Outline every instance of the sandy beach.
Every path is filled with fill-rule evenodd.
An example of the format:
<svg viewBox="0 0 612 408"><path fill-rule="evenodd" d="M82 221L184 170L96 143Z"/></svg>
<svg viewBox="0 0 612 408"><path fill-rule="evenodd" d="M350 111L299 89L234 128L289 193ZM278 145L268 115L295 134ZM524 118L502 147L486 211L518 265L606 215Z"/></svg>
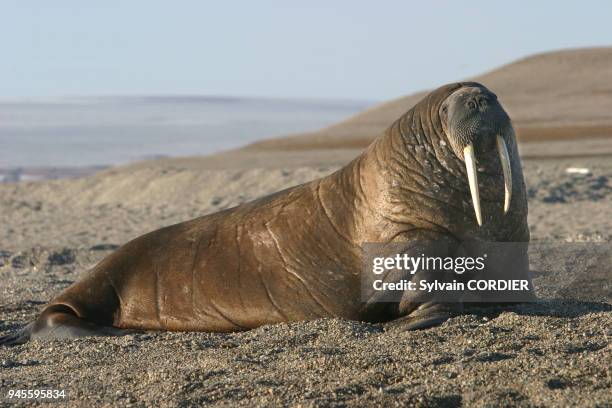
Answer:
<svg viewBox="0 0 612 408"><path fill-rule="evenodd" d="M47 387L65 389L72 406L123 404L173 406L209 403L221 405L357 405L368 403L423 406L490 405L602 406L610 403L610 329L612 322L609 275L602 277L603 287L577 289L574 294L547 293L539 303L502 308L472 309L436 328L412 332L385 332L383 327L336 319L268 326L247 332L231 334L183 333L145 333L119 338L93 338L70 341L37 341L21 346L0 349L0 389ZM358 151L346 151L321 154L302 152L300 162L283 153L256 154L265 166L246 153L236 152L217 158L164 159L111 169L86 178L0 185L0 289L2 296L0 331L2 335L33 319L43 304L124 242L150 230L229 207L329 173ZM565 150L550 147L547 158L529 159L527 145L524 164L530 200L530 225L534 241L609 243L612 229L612 166L609 156L563 158ZM555 273L563 259L542 264L535 276L536 286L544 288L560 279ZM589 168L589 175L567 174L567 167Z"/></svg>
<svg viewBox="0 0 612 408"><path fill-rule="evenodd" d="M381 325L335 319L274 325L238 333L143 333L114 338L89 338L66 341L33 341L24 345L0 348L0 404L6 404L9 389L65 389L69 406L188 406L208 404L219 406L358 406L364 405L441 407L463 406L612 406L611 380L612 294L610 274L610 242L612 235L612 143L608 104L611 91L595 93L592 81L571 89L593 95L592 109L572 110L551 89L564 78L566 66L564 59L547 84L530 93L519 90L505 98L516 82L506 69L482 78L505 101L517 126L529 200L529 224L534 247L529 251L539 302L512 306L472 307L438 327L412 332L388 331ZM83 178L0 184L0 335L7 334L33 319L44 304L120 245L148 231L238 205L273 192L329 174L356 156L400 105L390 103L317 133L267 141L206 157L166 158L106 169ZM602 55L588 51L580 57L596 65L611 60L608 48ZM569 255L570 248L584 248L599 257L594 267L581 256ZM543 61L526 59L513 72L522 77ZM404 112L418 95L401 100ZM31 406L34 401L12 401L17 406ZM559 109L549 111L545 98Z"/></svg>

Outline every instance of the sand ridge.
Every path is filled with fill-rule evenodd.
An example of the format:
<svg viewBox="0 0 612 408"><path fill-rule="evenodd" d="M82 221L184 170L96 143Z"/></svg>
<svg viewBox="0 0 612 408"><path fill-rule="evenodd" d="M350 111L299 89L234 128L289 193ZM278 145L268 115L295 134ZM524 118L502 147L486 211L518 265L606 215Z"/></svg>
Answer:
<svg viewBox="0 0 612 408"><path fill-rule="evenodd" d="M487 73L468 79L482 83L496 94L511 117L516 128L519 140L524 141L565 139L569 137L588 138L612 138L612 117L609 112L612 107L612 89L608 84L612 83L612 47L602 47L557 51L531 56L506 65ZM357 147L364 147L428 93L420 92L377 105L348 119L319 131L260 141L252 144L247 148L261 150L290 150L294 148L336 148L343 145Z"/></svg>

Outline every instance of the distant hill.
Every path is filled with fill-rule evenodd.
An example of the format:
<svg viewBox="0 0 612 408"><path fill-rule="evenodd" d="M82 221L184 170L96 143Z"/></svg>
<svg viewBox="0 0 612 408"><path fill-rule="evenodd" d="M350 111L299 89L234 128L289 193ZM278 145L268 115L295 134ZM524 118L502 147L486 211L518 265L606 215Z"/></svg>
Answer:
<svg viewBox="0 0 612 408"><path fill-rule="evenodd" d="M513 120L520 142L541 140L612 137L612 47L577 49L552 52L527 57L484 74L470 79L482 83L496 93ZM360 148L365 146L425 95L427 91L407 96L381 104L339 123L315 132L291 135L283 138L268 139L251 144L246 149L278 150L344 148Z"/></svg>

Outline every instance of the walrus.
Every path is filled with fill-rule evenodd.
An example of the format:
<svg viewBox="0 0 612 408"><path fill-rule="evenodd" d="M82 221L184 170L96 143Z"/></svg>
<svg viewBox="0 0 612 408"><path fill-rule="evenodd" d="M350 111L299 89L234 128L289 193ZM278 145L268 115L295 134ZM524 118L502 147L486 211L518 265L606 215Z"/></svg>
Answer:
<svg viewBox="0 0 612 408"><path fill-rule="evenodd" d="M45 306L36 320L17 332L0 339L1 344L19 344L33 338L68 338L98 335L119 335L131 330L230 332L252 329L262 325L330 317L386 323L408 330L438 325L460 309L461 301L448 303L421 291L406 291L397 301L383 302L361 296L363 243L422 243L419 255L437 252L435 242L461 243L480 241L503 242L529 242L527 197L512 123L493 92L477 82L447 84L433 91L397 120L355 159L331 175L225 210L150 232L123 245ZM512 274L530 279L524 251Z"/></svg>

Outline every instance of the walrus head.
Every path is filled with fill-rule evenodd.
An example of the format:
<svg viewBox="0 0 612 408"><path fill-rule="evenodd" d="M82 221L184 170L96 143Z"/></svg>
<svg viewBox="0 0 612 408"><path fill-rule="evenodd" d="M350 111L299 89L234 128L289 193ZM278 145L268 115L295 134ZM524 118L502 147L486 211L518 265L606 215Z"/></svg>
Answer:
<svg viewBox="0 0 612 408"><path fill-rule="evenodd" d="M377 169L362 172L362 186L367 192L370 202L376 199L383 218L399 227L393 228L386 224L378 239L385 240L402 230L412 229L443 231L460 241L529 242L527 219L527 197L515 135L510 118L501 105L494 93L481 84L472 81L445 85L431 92L397 120L377 139L360 160L365 163L363 169Z"/></svg>
<svg viewBox="0 0 612 408"><path fill-rule="evenodd" d="M512 174L507 139L514 137L510 119L498 101L496 95L484 87L474 84L459 88L446 98L440 107L439 112L443 127L454 153L465 162L467 176L474 209L478 225L482 225L482 219L478 179L478 171L492 173L496 171L493 160L485 160L489 156L497 152L504 182L504 214L508 212L512 196ZM478 169L477 167L476 152L483 158Z"/></svg>
<svg viewBox="0 0 612 408"><path fill-rule="evenodd" d="M445 85L431 92L399 118L375 141L358 161L359 190L369 208L374 208L374 223L359 225L354 229L363 236L362 242L388 243L399 244L390 251L440 256L477 257L488 254L486 267L469 278L480 277L488 279L522 279L530 281L527 247L529 239L527 194L515 135L509 115L504 110L495 94L479 83L464 82ZM521 301L531 298L532 292L507 298L498 293L475 293L470 293L469 302ZM418 291L402 300L405 305L419 306L428 295ZM444 275L424 275L428 280ZM405 311L413 310L406 306Z"/></svg>

